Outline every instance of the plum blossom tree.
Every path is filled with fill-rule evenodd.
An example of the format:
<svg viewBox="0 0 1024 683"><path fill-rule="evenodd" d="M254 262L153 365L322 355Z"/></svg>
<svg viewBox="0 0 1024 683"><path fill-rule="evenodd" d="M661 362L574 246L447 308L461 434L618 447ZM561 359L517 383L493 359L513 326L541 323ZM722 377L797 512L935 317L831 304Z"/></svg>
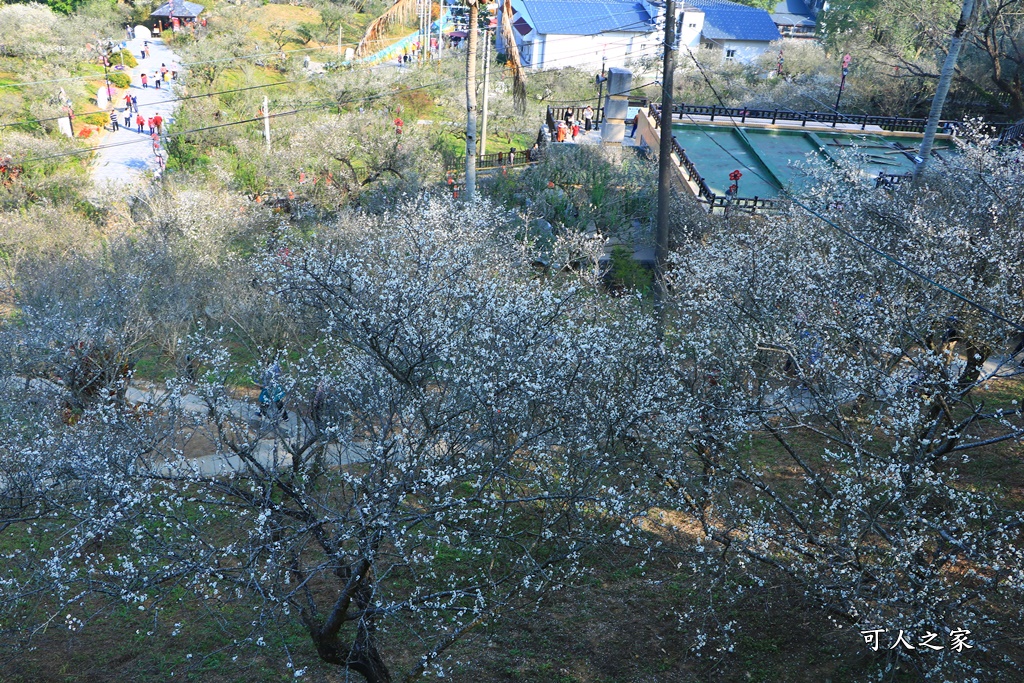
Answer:
<svg viewBox="0 0 1024 683"><path fill-rule="evenodd" d="M639 455L638 435L653 416L659 383L648 373L658 365L646 317L633 300L621 299L612 310L594 291L592 276L537 277L531 268L532 250L509 237L515 216L487 206L425 200L378 217L354 216L308 240L282 241L255 263L264 295L282 303L275 311L295 319L303 344L282 361L278 383L292 419L259 415L231 396L228 380L240 372L217 335L194 336L194 355L203 364L198 385L170 382L160 409L147 417L108 410L85 415L77 428L93 425L126 446L110 491L86 498L95 510L29 564L65 587L55 595L77 598L87 589L139 603L173 584L214 605L246 597L260 604L254 634L288 616L301 621L322 660L373 682L414 679L429 669L443 671L450 649L478 627L524 607L583 572L594 545L637 535L628 460ZM417 659L397 661L386 646L397 638L423 644ZM185 458L185 442L200 435L211 445L210 458ZM561 247L575 263L588 263L582 242ZM124 540L115 556L109 551L112 524ZM202 410L182 398L187 390L202 398ZM72 599L59 610L81 619ZM132 496L116 495L131 480Z"/></svg>
<svg viewBox="0 0 1024 683"><path fill-rule="evenodd" d="M875 189L850 159L838 169L814 169L813 189L805 199L842 229L985 308L979 309L876 254L796 206L784 215L726 226L677 251L674 279L682 352L676 362L693 399L703 404L704 425L697 429L691 410L683 424L664 433L676 439L692 434L663 472L672 508L685 510L700 523L699 546L761 583L769 575L788 575L841 624L859 629L905 630L915 646L931 632L942 634L943 651L888 649L885 654L933 681L968 675L980 662L949 649L949 633L970 630L972 643L982 653L1019 628L1021 613L992 605L1019 605L1024 582L1021 530L1024 519L1002 491L977 486L971 458L981 447L1024 438L1020 397L999 401L981 390L997 376L1020 374L1020 366L1008 356L1024 315L1024 242L1020 228L1021 151L993 149L982 140L965 143L915 191L906 186Z"/></svg>

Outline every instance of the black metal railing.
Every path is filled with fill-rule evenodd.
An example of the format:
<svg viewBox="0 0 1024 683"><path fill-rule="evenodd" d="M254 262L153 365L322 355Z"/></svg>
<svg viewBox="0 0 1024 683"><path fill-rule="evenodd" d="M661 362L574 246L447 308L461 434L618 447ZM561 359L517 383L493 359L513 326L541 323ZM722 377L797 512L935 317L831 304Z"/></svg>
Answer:
<svg viewBox="0 0 1024 683"><path fill-rule="evenodd" d="M707 202L709 210L713 212L716 206L731 210L748 211L755 214L758 210L774 210L780 208L784 201L779 199L756 197L741 197L715 194L697 169L695 165L673 136L671 143L672 150L678 158L678 165L684 172L688 181L693 183L697 189L697 199Z"/></svg>
<svg viewBox="0 0 1024 683"><path fill-rule="evenodd" d="M683 103L673 106L673 118L684 119L688 116L707 116L711 122L717 117L739 119L741 123L751 119L771 121L772 125L779 121L799 122L803 128L808 122L834 126L838 124L859 126L862 131L869 125L878 127L888 131L923 133L927 120L923 119L894 116L884 116L861 114L845 114L833 112L803 111L795 111L779 109L761 109L742 107L723 107L716 105L692 105ZM987 122L984 131L992 135L999 135L1012 124L997 122ZM964 123L956 121L944 120L939 122L939 131L945 133L953 133Z"/></svg>

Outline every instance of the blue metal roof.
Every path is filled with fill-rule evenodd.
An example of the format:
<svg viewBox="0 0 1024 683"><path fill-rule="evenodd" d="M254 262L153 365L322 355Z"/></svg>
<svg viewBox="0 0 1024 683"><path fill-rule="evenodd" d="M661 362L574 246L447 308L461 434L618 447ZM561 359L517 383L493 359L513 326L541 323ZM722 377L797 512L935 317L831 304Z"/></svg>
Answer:
<svg viewBox="0 0 1024 683"><path fill-rule="evenodd" d="M686 0L686 5L702 10L705 15L703 28L701 33L703 37L712 41L717 40L772 41L782 38L770 15L765 10L722 0Z"/></svg>
<svg viewBox="0 0 1024 683"><path fill-rule="evenodd" d="M633 32L646 33L652 30L652 18L642 3L636 0L521 0L518 4L524 6L538 33L545 34L590 35L606 32Z"/></svg>

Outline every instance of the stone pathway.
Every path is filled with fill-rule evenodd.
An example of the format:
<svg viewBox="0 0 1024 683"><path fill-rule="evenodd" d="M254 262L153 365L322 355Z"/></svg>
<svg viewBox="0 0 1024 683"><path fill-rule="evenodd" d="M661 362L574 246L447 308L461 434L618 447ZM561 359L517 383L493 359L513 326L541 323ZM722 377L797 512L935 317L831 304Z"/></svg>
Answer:
<svg viewBox="0 0 1024 683"><path fill-rule="evenodd" d="M112 133L108 132L102 140L103 147L97 152L93 166L93 181L99 187L110 186L127 187L143 179L147 173L158 171L160 167L146 127L138 134L133 115L131 129L123 128L124 96L123 91L119 99L115 99L115 107L119 117L120 130ZM128 48L139 62L139 66L130 70L132 85L127 91L137 98L139 112L145 119L159 113L163 119L164 128L173 121L178 102L169 101L177 96L174 85L160 89L155 88L153 74L158 73L162 63L170 69L179 68L179 58L169 49L161 38L149 39L151 57L145 60L141 56L144 42L142 38L128 41ZM140 76L144 72L150 76L148 88L142 88Z"/></svg>

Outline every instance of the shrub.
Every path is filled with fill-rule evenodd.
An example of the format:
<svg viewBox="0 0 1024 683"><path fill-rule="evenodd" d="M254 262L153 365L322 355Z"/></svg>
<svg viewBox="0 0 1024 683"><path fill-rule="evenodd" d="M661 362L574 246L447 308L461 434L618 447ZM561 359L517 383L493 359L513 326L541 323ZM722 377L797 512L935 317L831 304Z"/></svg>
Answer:
<svg viewBox="0 0 1024 683"><path fill-rule="evenodd" d="M103 127L109 123L109 114L104 112L95 112L76 117L78 122L99 127Z"/></svg>
<svg viewBox="0 0 1024 683"><path fill-rule="evenodd" d="M123 49L118 53L112 54L110 62L113 65L119 65L123 64L125 67L132 68L138 66L138 62L132 53L132 52L127 49Z"/></svg>
<svg viewBox="0 0 1024 683"><path fill-rule="evenodd" d="M88 127L84 127L78 131L78 137L83 138L87 138L91 136L93 132L93 129Z"/></svg>
<svg viewBox="0 0 1024 683"><path fill-rule="evenodd" d="M131 78L129 74L119 71L112 71L114 72L109 72L107 77L111 85L118 88L128 88L131 84Z"/></svg>

